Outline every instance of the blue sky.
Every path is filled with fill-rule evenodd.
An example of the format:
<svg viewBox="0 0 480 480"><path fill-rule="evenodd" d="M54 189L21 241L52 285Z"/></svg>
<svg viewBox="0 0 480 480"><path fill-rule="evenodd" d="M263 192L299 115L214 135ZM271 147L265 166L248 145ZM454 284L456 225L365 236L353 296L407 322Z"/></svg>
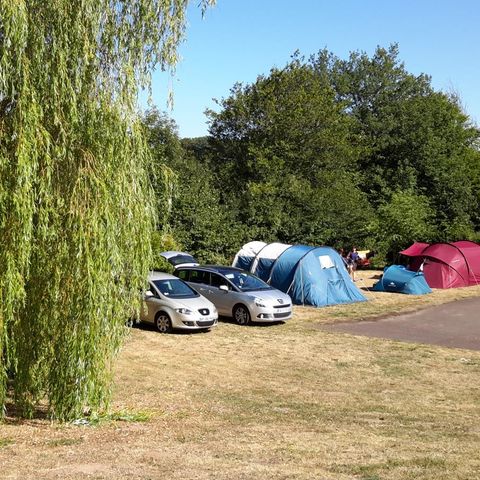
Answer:
<svg viewBox="0 0 480 480"><path fill-rule="evenodd" d="M153 102L162 110L166 110L179 126L179 132L182 137L193 137L207 134L205 108L216 108L212 99L226 97L235 82L252 83L259 74L268 74L271 67L283 67L297 49L307 57L325 47L341 58L347 58L350 51L362 50L372 55L377 45L386 47L396 41L399 45L401 58L410 72L430 74L435 89L458 92L466 111L476 123L480 125L480 65L478 51L480 47L480 0L341 0L217 0L216 7L209 9L202 20L197 0L189 7L187 38L180 48L181 60L173 80L167 73L157 72L153 78ZM167 108L168 88L173 88L174 102L172 111Z"/></svg>

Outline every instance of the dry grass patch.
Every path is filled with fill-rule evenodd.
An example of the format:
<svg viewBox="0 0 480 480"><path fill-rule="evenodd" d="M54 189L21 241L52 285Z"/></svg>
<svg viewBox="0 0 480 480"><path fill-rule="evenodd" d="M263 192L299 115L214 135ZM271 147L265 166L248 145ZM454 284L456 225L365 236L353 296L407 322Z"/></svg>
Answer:
<svg viewBox="0 0 480 480"><path fill-rule="evenodd" d="M18 421L10 419L0 427L0 439L8 439L0 448L0 470L3 478L42 479L265 479L402 480L406 479L463 480L478 478L480 434L480 392L478 386L480 370L480 353L327 333L312 327L314 323L330 321L332 309L314 310L298 308L293 320L284 325L241 327L224 321L210 333L161 335L148 328L136 328L121 353L116 372L116 388L111 412L128 412L135 419L135 413L149 412L146 421L109 421L95 426L53 425L44 420ZM354 306L335 308L339 315L333 319L357 318ZM406 296L390 295L401 302ZM408 304L407 308L418 308L419 304Z"/></svg>

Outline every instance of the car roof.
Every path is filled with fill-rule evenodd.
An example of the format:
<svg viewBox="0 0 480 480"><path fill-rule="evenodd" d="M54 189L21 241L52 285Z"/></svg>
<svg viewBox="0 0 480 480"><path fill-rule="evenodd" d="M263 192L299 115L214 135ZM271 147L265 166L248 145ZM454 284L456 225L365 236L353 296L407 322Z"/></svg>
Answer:
<svg viewBox="0 0 480 480"><path fill-rule="evenodd" d="M160 255L167 259L177 256L188 256L194 258L191 254L185 252L175 251L164 251L166 252L161 252Z"/></svg>
<svg viewBox="0 0 480 480"><path fill-rule="evenodd" d="M174 279L178 280L178 277L175 276L164 272L157 271L153 271L149 273L148 281L163 280Z"/></svg>

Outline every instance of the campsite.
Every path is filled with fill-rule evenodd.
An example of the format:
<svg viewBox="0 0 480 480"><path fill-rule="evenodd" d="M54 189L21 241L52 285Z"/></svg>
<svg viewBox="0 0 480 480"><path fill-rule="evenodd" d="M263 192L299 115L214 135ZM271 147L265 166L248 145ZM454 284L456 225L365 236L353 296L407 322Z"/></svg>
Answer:
<svg viewBox="0 0 480 480"><path fill-rule="evenodd" d="M0 480L219 480L471 480L479 477L480 269L480 63L472 60L474 46L480 44L479 9L474 0L425 0L412 7L401 1L340 2L257 0L0 0Z"/></svg>
<svg viewBox="0 0 480 480"><path fill-rule="evenodd" d="M478 448L478 377L480 373L480 352L328 333L319 328L327 323L382 316L480 295L480 286L439 291L422 296L366 292L367 302L323 308L295 307L295 317L284 325L241 327L229 321L221 321L216 330L206 334L160 335L147 326L133 329L116 365L114 398L110 414L86 424L55 424L39 416L32 420L20 420L11 416L0 428L0 466L3 478L44 479L107 479L160 478L179 479L190 478L202 479L285 478L374 479L402 480L409 478L462 480L475 478L479 469ZM360 272L360 283L371 287L381 272Z"/></svg>

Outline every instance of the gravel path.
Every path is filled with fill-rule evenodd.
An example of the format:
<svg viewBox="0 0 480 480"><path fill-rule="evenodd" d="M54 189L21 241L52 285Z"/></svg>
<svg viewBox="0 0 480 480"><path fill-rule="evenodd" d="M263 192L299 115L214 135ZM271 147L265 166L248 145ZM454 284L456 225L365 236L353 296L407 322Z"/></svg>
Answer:
<svg viewBox="0 0 480 480"><path fill-rule="evenodd" d="M416 312L374 321L365 321L353 323L343 323L321 326L325 330L335 332L344 332L350 334L412 342L475 350L480 350L480 298L471 298L441 305Z"/></svg>

